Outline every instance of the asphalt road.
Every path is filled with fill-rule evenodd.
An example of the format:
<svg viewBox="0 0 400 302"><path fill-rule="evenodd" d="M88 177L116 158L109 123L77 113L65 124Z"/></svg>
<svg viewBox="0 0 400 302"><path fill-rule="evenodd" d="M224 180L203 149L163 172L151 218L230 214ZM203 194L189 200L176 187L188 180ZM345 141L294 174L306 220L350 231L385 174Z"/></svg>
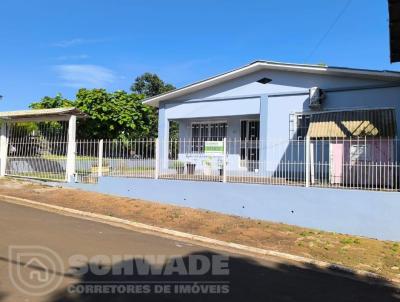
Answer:
<svg viewBox="0 0 400 302"><path fill-rule="evenodd" d="M400 292L387 287L370 285L361 281L355 281L277 259L268 259L258 260L243 256L221 252L203 247L111 226L104 224L66 216L0 201L0 302L35 301L71 302L82 301L269 301L400 301ZM167 257L171 266L151 263L146 267L163 268L163 274L140 274L138 268L143 262L144 254L150 262L152 256ZM203 260L205 271L198 275L185 275L194 254ZM208 269L204 259L213 260L218 259L219 262L210 262L212 269L219 266L219 270ZM180 273L166 274L167 267L177 269ZM90 294L81 291L102 291L104 294ZM71 274L74 268L79 268L81 275ZM104 293L105 289L111 292L120 290L120 294ZM131 272L127 267L133 263L137 264ZM38 295L48 290L46 295ZM198 262L197 269L202 266Z"/></svg>

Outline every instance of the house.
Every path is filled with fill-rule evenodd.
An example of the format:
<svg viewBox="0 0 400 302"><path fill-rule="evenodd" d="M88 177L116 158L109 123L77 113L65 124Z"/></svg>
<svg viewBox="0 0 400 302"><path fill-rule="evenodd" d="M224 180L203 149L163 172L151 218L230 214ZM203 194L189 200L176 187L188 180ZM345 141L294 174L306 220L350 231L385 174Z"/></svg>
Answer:
<svg viewBox="0 0 400 302"><path fill-rule="evenodd" d="M159 108L159 134L161 170L173 173L171 161L186 163L188 173L196 174L192 169L209 173L207 167L212 166L215 175L221 175L221 165L230 176L273 177L292 181L308 179L313 183L327 182L331 185L349 183L359 185L360 174L363 166L362 184L379 185L383 182L390 185L398 180L398 168L387 169L387 165L397 161L400 149L397 138L400 128L397 122L400 118L400 72L344 68L316 65L294 64L265 61L255 61L243 67L221 74L167 93L146 99L143 103ZM179 130L179 142L169 140L170 123L177 123ZM225 139L224 153L215 152Z"/></svg>

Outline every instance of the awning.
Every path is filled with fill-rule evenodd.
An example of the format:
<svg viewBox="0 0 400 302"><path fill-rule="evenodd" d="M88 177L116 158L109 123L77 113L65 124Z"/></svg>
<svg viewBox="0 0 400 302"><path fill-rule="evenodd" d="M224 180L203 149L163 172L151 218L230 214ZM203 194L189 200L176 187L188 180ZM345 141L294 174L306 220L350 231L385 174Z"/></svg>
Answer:
<svg viewBox="0 0 400 302"><path fill-rule="evenodd" d="M394 138L396 135L396 124L395 111L392 109L378 109L374 110L366 110L344 111L317 113L311 115L309 128L307 134L311 138L342 138L365 137L375 137Z"/></svg>
<svg viewBox="0 0 400 302"><path fill-rule="evenodd" d="M390 38L390 52L391 62L399 62L400 60L400 0L390 0L388 1L389 5L389 16Z"/></svg>

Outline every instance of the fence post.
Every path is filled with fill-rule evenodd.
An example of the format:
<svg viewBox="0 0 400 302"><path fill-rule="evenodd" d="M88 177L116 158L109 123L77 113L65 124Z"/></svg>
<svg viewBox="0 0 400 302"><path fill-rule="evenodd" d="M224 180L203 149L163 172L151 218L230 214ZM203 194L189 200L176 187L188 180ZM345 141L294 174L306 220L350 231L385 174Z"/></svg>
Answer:
<svg viewBox="0 0 400 302"><path fill-rule="evenodd" d="M309 146L310 146L309 150L310 150L310 184L313 185L315 184L315 169L314 165L315 161L314 147L314 143L310 143Z"/></svg>
<svg viewBox="0 0 400 302"><path fill-rule="evenodd" d="M223 140L223 172L223 182L226 183L227 181L227 143L226 136Z"/></svg>
<svg viewBox="0 0 400 302"><path fill-rule="evenodd" d="M98 144L98 177L102 177L103 157L103 139L100 139Z"/></svg>
<svg viewBox="0 0 400 302"><path fill-rule="evenodd" d="M159 178L159 172L160 162L159 164L160 159L160 155L159 140L157 137L155 140L155 173L154 178L157 179Z"/></svg>
<svg viewBox="0 0 400 302"><path fill-rule="evenodd" d="M305 169L306 177L305 182L306 180L305 186L308 187L310 186L310 137L308 136L306 136L305 157Z"/></svg>
<svg viewBox="0 0 400 302"><path fill-rule="evenodd" d="M75 175L76 144L76 116L72 114L69 118L68 129L68 138L67 153L66 174L66 181L68 182L72 182Z"/></svg>
<svg viewBox="0 0 400 302"><path fill-rule="evenodd" d="M8 151L8 147L7 128L7 123L3 121L1 125L0 147L0 177L5 176L6 172L6 166Z"/></svg>

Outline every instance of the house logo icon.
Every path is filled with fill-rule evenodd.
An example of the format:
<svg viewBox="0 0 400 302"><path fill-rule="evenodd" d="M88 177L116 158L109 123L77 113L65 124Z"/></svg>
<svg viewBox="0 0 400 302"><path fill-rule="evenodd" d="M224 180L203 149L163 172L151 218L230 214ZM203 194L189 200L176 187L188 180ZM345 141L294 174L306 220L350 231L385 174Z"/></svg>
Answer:
<svg viewBox="0 0 400 302"><path fill-rule="evenodd" d="M22 292L31 296L40 296L45 295L55 290L60 284L62 282L64 269L63 263L59 256L52 250L46 247L40 246L9 246L9 276L11 281L15 288Z"/></svg>
<svg viewBox="0 0 400 302"><path fill-rule="evenodd" d="M49 273L46 267L40 260L41 259L33 258L30 261L24 265L27 268L36 268L38 269L33 269L29 274L29 279L37 281L41 283L47 282L50 278Z"/></svg>

